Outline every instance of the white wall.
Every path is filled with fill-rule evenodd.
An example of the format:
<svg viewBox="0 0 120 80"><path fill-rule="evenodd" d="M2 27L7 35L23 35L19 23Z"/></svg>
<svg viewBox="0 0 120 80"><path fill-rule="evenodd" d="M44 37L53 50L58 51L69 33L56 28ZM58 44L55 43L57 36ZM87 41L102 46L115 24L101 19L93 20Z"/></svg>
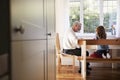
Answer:
<svg viewBox="0 0 120 80"><path fill-rule="evenodd" d="M69 6L68 1L70 0L56 0L56 32L60 34L61 35L59 36L64 35L65 29L69 27L69 12L68 8Z"/></svg>

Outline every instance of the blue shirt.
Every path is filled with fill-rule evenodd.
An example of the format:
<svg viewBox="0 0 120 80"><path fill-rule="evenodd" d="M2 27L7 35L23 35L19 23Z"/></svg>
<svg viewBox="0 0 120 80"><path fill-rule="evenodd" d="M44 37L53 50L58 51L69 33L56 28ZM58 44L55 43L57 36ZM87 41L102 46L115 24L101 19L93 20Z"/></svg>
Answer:
<svg viewBox="0 0 120 80"><path fill-rule="evenodd" d="M97 45L97 50L108 50L109 48L109 46L107 45ZM96 34L96 39L99 39L97 35Z"/></svg>

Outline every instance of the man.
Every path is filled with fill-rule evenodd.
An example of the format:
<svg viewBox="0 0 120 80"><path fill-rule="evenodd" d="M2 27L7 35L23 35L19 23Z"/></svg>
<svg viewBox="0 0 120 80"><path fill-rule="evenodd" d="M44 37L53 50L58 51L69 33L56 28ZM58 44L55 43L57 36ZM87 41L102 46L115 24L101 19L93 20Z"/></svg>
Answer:
<svg viewBox="0 0 120 80"><path fill-rule="evenodd" d="M77 21L75 21L72 26L72 27L68 29L65 33L63 40L63 52L67 54L79 56L81 56L81 49L79 45L78 44L78 39L76 35L75 36L75 32L79 32L81 29L81 23ZM89 70L91 70L91 68L89 68L89 63L87 63L87 74L90 74ZM87 52L86 50L86 55L89 56L88 50ZM81 69L80 67L79 73L81 73Z"/></svg>

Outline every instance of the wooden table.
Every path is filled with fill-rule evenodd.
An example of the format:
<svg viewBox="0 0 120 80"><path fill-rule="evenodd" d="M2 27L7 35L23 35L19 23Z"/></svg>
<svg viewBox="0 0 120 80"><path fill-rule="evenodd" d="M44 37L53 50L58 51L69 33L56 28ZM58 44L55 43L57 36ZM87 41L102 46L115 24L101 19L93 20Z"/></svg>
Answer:
<svg viewBox="0 0 120 80"><path fill-rule="evenodd" d="M113 62L111 63L116 62L120 62L120 58L105 59L95 58L86 57L86 49L89 48L93 48L91 49L95 48L95 45L110 45L110 49L120 49L120 39L105 39L107 40L103 39L99 40L83 39L79 39L78 42L79 45L81 45L82 51L81 57L78 57L78 60L80 60L82 64L81 67L82 71L81 69L82 72L81 72L83 79L84 80L86 80L86 61L91 62Z"/></svg>

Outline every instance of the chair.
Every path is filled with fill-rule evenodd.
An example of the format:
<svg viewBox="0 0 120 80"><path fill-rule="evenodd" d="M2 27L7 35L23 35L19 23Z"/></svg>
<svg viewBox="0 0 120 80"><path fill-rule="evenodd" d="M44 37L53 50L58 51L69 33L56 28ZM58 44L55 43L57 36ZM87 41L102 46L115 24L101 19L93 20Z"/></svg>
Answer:
<svg viewBox="0 0 120 80"><path fill-rule="evenodd" d="M72 66L71 64L72 68L70 69L66 69L69 70L73 70L71 71L75 72L75 55L69 55L64 53L63 54L61 50L60 43L59 34L57 32L56 37L56 50L58 61L57 59L58 65L58 71L59 73L62 67L62 58L66 57L70 57L68 58L72 59Z"/></svg>

